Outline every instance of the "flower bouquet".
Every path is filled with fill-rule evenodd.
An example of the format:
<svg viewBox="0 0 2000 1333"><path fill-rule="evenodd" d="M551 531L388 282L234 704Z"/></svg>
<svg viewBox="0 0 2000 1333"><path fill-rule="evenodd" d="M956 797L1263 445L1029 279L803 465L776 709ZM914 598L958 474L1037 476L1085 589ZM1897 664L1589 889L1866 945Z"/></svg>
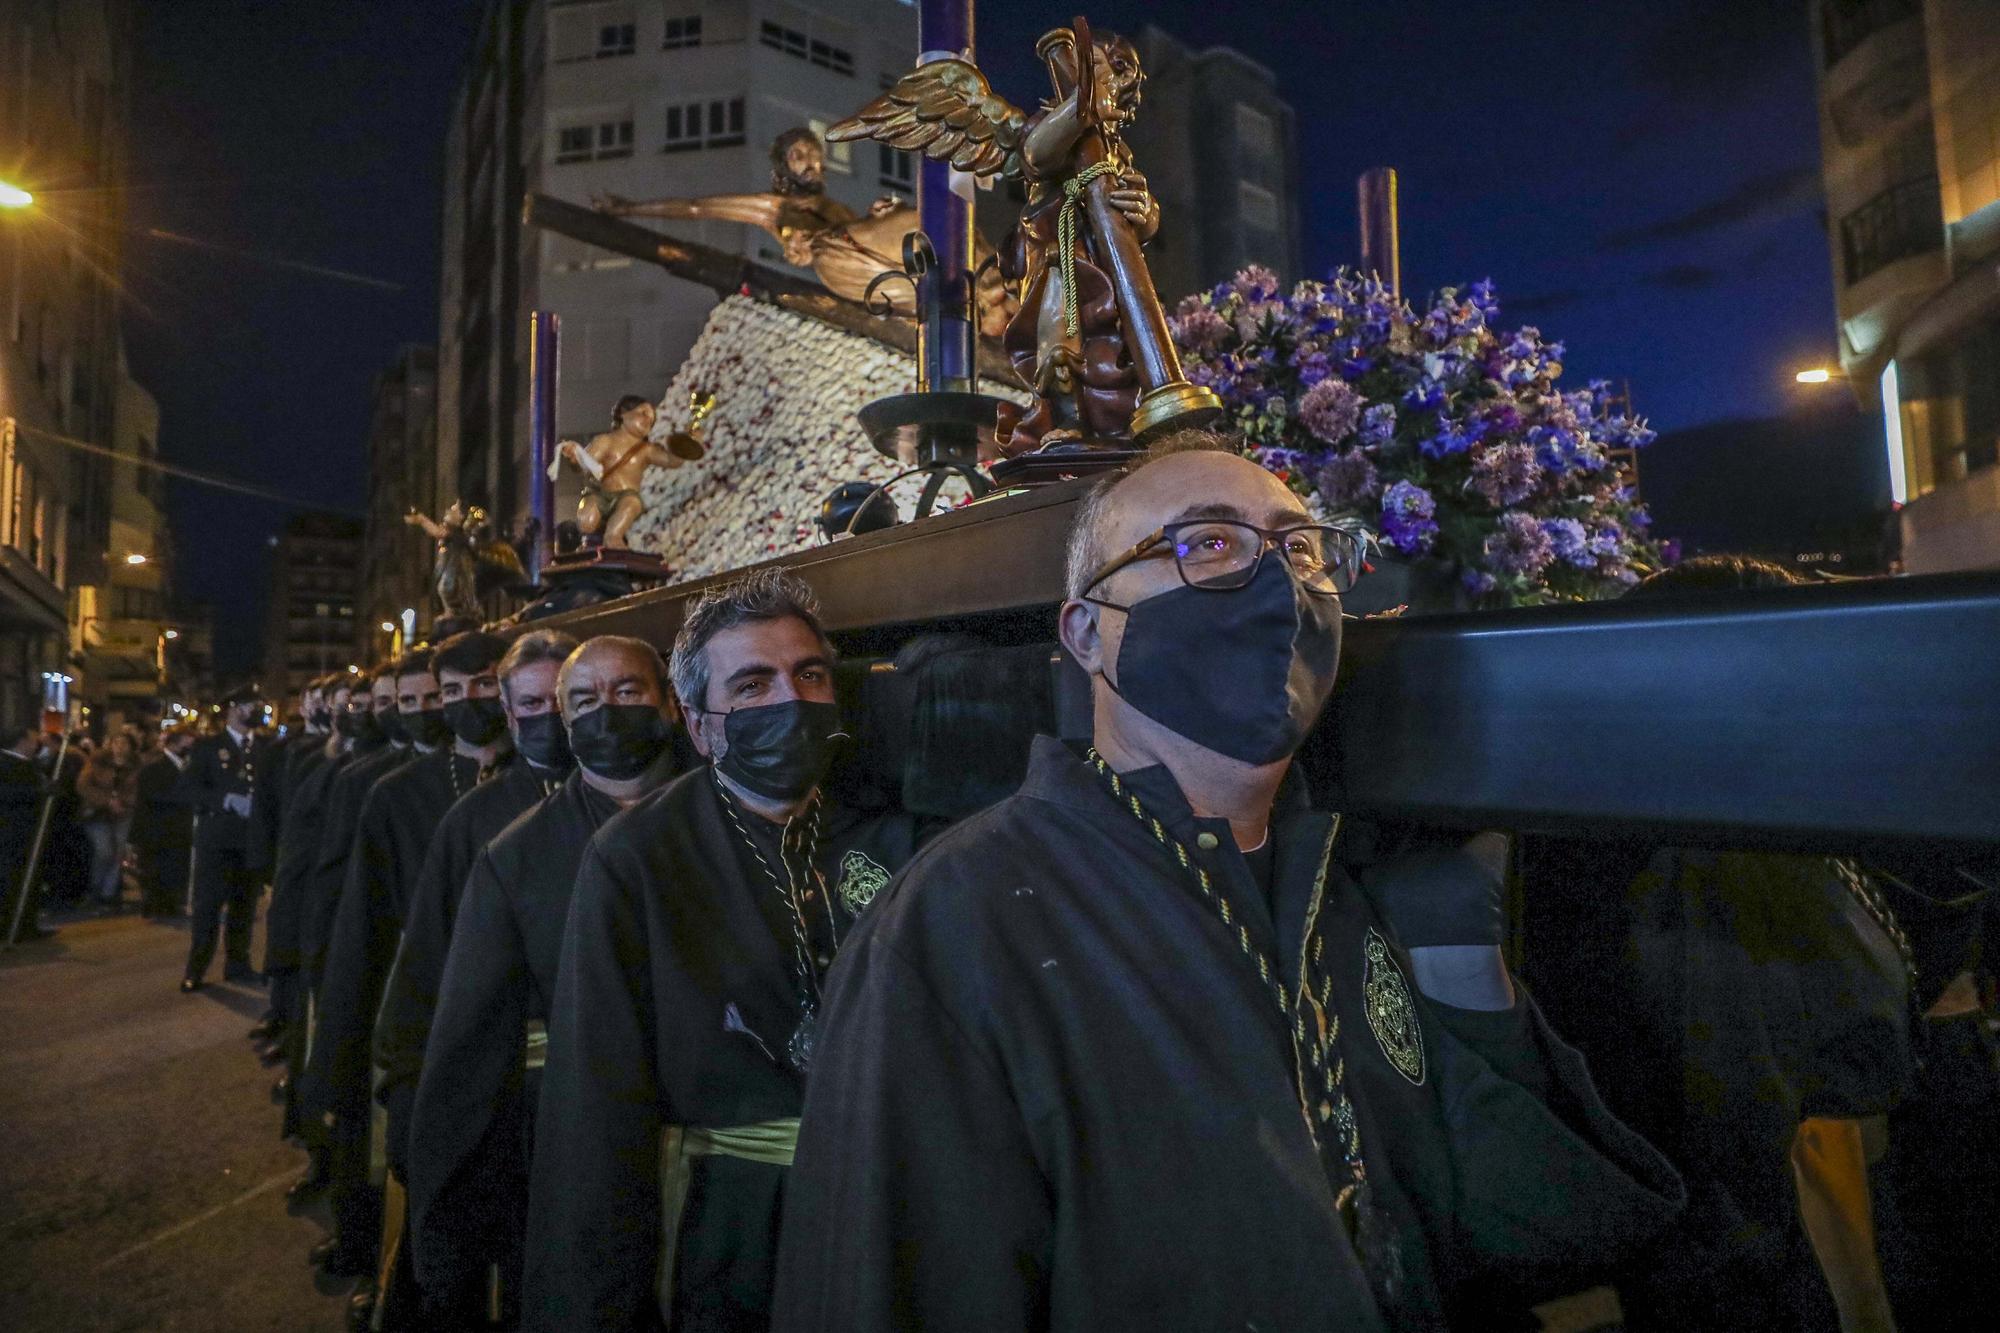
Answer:
<svg viewBox="0 0 2000 1333"><path fill-rule="evenodd" d="M1185 298L1170 321L1188 379L1218 393L1252 456L1299 493L1314 513L1332 522L1348 518L1369 528L1385 551L1447 563L1469 602L1487 607L1612 597L1662 563L1645 511L1613 460L1613 451L1643 447L1655 437L1642 420L1611 411L1606 381L1568 392L1558 389L1563 348L1529 326L1510 333L1493 327L1499 310L1490 280L1441 290L1421 314L1375 279L1339 270L1327 282L1303 281L1284 294L1271 270L1252 266L1208 292Z"/></svg>

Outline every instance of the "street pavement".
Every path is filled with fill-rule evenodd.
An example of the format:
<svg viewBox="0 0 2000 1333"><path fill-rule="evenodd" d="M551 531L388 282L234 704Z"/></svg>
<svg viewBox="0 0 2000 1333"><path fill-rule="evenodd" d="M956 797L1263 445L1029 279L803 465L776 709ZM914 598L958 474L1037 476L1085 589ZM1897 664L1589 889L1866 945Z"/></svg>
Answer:
<svg viewBox="0 0 2000 1333"><path fill-rule="evenodd" d="M283 1193L302 1171L303 1153L281 1141L270 1089L278 1071L261 1068L246 1034L263 1010L263 990L215 983L191 997L176 991L188 944L186 920L155 922L125 915L56 921L56 935L0 954L0 1329L15 1333L145 1330L233 1333L273 1330L332 1333L343 1326L342 1286L319 1287L305 1254L324 1233L324 1210L289 1214Z"/></svg>

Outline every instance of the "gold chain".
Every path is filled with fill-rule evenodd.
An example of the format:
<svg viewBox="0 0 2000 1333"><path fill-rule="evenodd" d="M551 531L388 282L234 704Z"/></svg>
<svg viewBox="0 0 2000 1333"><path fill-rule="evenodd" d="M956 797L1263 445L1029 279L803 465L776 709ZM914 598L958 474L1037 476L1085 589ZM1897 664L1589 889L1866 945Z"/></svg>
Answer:
<svg viewBox="0 0 2000 1333"><path fill-rule="evenodd" d="M1320 1147L1320 1124L1333 1123L1341 1156L1353 1179L1336 1200L1344 1210L1366 1177L1357 1122L1344 1082L1344 1061L1336 1049L1340 1033L1339 1015L1331 1009L1331 978L1315 994L1307 975L1309 964L1320 961L1321 943L1310 928L1324 887L1325 857L1331 854L1331 838L1326 847L1306 937L1301 943L1300 983L1296 995L1287 991L1277 967L1254 943L1227 895L1215 885L1210 875L1143 805L1093 746L1086 756L1116 797L1191 876L1202 897L1216 912L1275 999L1290 1035L1300 1108L1316 1150ZM1308 1069L1319 1076L1320 1096L1316 1107Z"/></svg>
<svg viewBox="0 0 2000 1333"><path fill-rule="evenodd" d="M1058 215L1058 242L1060 269L1064 292L1064 313L1066 334L1073 337L1078 335L1080 319L1076 286L1075 248L1077 215L1081 208L1080 198L1085 187L1094 180L1115 170L1113 162L1107 159L1098 162L1063 182L1064 200Z"/></svg>

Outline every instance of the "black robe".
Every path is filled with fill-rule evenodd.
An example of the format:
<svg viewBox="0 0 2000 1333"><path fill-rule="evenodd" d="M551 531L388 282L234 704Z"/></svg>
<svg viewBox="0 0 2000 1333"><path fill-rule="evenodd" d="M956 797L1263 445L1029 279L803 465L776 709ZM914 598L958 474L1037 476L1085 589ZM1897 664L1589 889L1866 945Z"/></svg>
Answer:
<svg viewBox="0 0 2000 1333"><path fill-rule="evenodd" d="M1221 820L1196 820L1164 768L1126 776L1152 813L1236 902L1231 931L1175 858L1080 759L1043 737L1021 792L939 837L863 918L835 973L788 1200L774 1323L781 1330L1310 1330L1443 1329L1465 1281L1486 1268L1526 1280L1654 1233L1679 1205L1679 1182L1661 1157L1602 1108L1579 1058L1550 1033L1527 998L1497 1015L1445 1009L1415 991L1409 961L1371 900L1328 855L1336 826L1290 783L1273 815L1271 897L1265 897ZM1357 1122L1368 1181L1361 1226L1366 1264L1336 1204L1337 1138L1319 1117L1322 1076L1295 1073L1292 1032L1237 934L1245 931L1294 988L1308 948ZM1460 1327L1495 1328L1494 1317L1457 1310Z"/></svg>
<svg viewBox="0 0 2000 1333"><path fill-rule="evenodd" d="M317 847L305 876L300 912L300 943L310 983L316 991L323 970L361 808L376 782L412 760L417 753L410 748L380 741L354 744L338 772L330 779Z"/></svg>
<svg viewBox="0 0 2000 1333"><path fill-rule="evenodd" d="M610 821L591 843L577 878L559 966L533 1158L523 1327L550 1330L649 1328L659 1320L654 1274L661 1252L661 1139L667 1126L736 1127L798 1116L805 1082L786 1061L787 1044L800 1020L791 913L731 826L713 773L702 767ZM672 1327L679 1332L763 1327L767 1317L785 1167L731 1156L697 1158L675 1245ZM850 910L909 856L913 824L901 817L822 829L821 865L843 939ZM829 965L834 944L824 910L810 912L813 966ZM752 836L764 835L757 816L738 810Z"/></svg>
<svg viewBox="0 0 2000 1333"><path fill-rule="evenodd" d="M480 763L444 747L404 765L380 780L368 793L357 824L320 987L308 1076L315 1113L349 1120L365 1117L372 1075L372 1035L386 977L399 940L403 915L433 834L454 801L477 785Z"/></svg>
<svg viewBox="0 0 2000 1333"><path fill-rule="evenodd" d="M526 1219L529 1156L539 1071L523 1074L527 1026L549 1023L565 923L579 866L591 837L620 807L575 772L557 791L495 837L473 863L454 924L411 1119L409 1187L412 1247L419 1279L428 1290L451 1290L475 1279L491 1261L502 1264L504 1289L516 1290Z"/></svg>
<svg viewBox="0 0 2000 1333"><path fill-rule="evenodd" d="M246 850L246 864L267 876L275 870L290 789L302 757L324 746L325 734L315 735L302 731L283 738L263 738L253 749L252 761L256 776Z"/></svg>
<svg viewBox="0 0 2000 1333"><path fill-rule="evenodd" d="M404 913L401 941L386 982L373 1040L374 1062L381 1074L375 1097L387 1110L389 1163L406 1177L409 1118L458 901L473 863L491 839L550 792L561 779L547 775L511 752L472 790L455 802L438 824Z"/></svg>
<svg viewBox="0 0 2000 1333"><path fill-rule="evenodd" d="M294 972L302 967L301 927L305 873L317 851L327 791L339 765L325 754L325 737L317 737L314 745L291 756L285 771L283 809L270 863L272 894L267 912L264 969L268 973Z"/></svg>

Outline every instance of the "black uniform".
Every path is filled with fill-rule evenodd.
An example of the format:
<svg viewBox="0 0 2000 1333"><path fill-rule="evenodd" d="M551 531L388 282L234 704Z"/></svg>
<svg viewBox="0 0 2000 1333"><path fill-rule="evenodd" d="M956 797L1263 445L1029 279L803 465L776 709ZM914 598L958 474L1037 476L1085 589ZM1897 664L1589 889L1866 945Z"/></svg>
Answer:
<svg viewBox="0 0 2000 1333"><path fill-rule="evenodd" d="M249 951L260 886L259 874L248 864L249 817L224 807L228 796L253 798L255 783L249 746L227 730L196 742L181 778L182 789L197 814L194 838L193 915L186 977L202 980L214 955L219 921L227 910L225 941L226 972L250 971Z"/></svg>
<svg viewBox="0 0 2000 1333"><path fill-rule="evenodd" d="M541 1052L527 1049L530 1029L546 1036L566 920L580 863L593 834L619 810L618 804L573 772L560 788L493 839L473 864L454 923L412 1115L410 1146L411 1241L419 1279L428 1292L455 1292L482 1285L488 1264L499 1264L508 1301L518 1300L535 1098L539 1092Z"/></svg>
<svg viewBox="0 0 2000 1333"><path fill-rule="evenodd" d="M142 911L149 916L167 915L180 912L187 893L190 851L193 837L193 811L180 783L183 769L161 751L140 768L130 842L138 857L142 890Z"/></svg>
<svg viewBox="0 0 2000 1333"><path fill-rule="evenodd" d="M398 1174L407 1177L409 1119L457 905L474 862L490 840L561 782L561 775L548 775L511 753L486 779L452 806L438 826L409 899L401 941L388 976L374 1034L374 1061L381 1074L375 1095L388 1112L388 1161Z"/></svg>
<svg viewBox="0 0 2000 1333"><path fill-rule="evenodd" d="M1044 737L1020 792L945 834L885 893L857 930L835 974L788 1201L775 1324L785 1330L1441 1330L1474 1275L1495 1268L1520 1281L1650 1236L1680 1204L1680 1184L1662 1158L1602 1108L1578 1057L1547 1030L1527 997L1499 1014L1449 1010L1415 992L1408 960L1376 906L1330 858L1336 824L1290 783L1273 815L1267 883L1235 849L1226 820L1196 820L1164 768L1125 775L1125 786L1234 904L1228 926L1171 849L1082 761ZM1351 1104L1365 1176L1355 1242L1337 1196L1349 1179L1340 1092ZM1249 949L1257 949L1295 996L1302 976L1313 1001L1290 1023ZM1458 1310L1461 1327L1498 1327L1490 1312Z"/></svg>
<svg viewBox="0 0 2000 1333"><path fill-rule="evenodd" d="M805 1081L787 1054L802 1021L794 913L735 827L759 841L763 861L777 866L780 827L737 807L733 822L715 778L706 767L685 775L609 822L590 844L578 876L559 965L533 1159L523 1323L525 1327L555 1330L649 1328L666 1305L676 1333L761 1327L768 1317L781 1193L790 1155L785 1122L799 1116ZM830 817L820 836L820 877L802 903L807 967L822 974L856 903L908 857L911 825L902 819L835 827ZM686 1202L678 1224L662 1215L663 1143ZM654 1291L663 1240L672 1245L670 1297ZM801 817L786 836L794 843L807 822Z"/></svg>
<svg viewBox="0 0 2000 1333"><path fill-rule="evenodd" d="M35 930L37 905L34 894L23 908L18 899L48 786L37 765L11 752L0 752L0 940L11 927L18 907L21 916L23 938Z"/></svg>
<svg viewBox="0 0 2000 1333"><path fill-rule="evenodd" d="M384 741L357 742L351 747L345 763L329 781L317 849L305 873L300 911L300 943L311 989L316 993L323 972L362 805L377 782L416 758L418 753L409 747Z"/></svg>
<svg viewBox="0 0 2000 1333"><path fill-rule="evenodd" d="M351 751L328 757L323 748L296 761L288 781L289 795L272 876L274 889L267 917L267 966L275 963L292 967L296 984L287 989L277 1016L283 1026L283 1048L287 1065L294 1075L303 1071L317 973L309 958L305 940L305 918L314 867L334 782L353 760ZM281 1136L289 1138L302 1132L298 1078L287 1080Z"/></svg>

